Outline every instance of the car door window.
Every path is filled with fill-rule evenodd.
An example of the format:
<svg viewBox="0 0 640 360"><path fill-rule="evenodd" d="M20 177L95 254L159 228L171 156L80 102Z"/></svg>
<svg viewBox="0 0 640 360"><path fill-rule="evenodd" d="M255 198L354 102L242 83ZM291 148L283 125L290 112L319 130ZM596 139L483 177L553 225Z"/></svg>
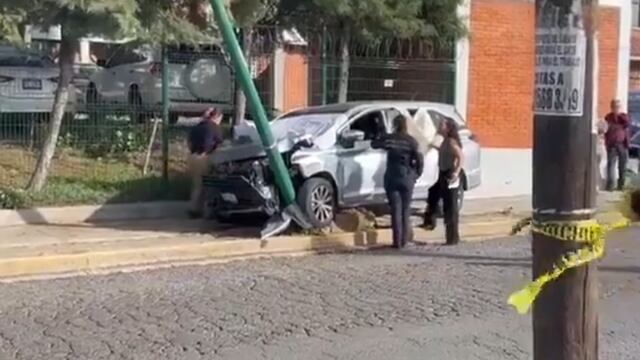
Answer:
<svg viewBox="0 0 640 360"><path fill-rule="evenodd" d="M118 49L114 55L108 60L106 66L110 68L118 66L140 62L144 61L146 59L143 55L136 52L127 48L123 47Z"/></svg>
<svg viewBox="0 0 640 360"><path fill-rule="evenodd" d="M456 125L457 130L459 131L463 130L467 128L466 125L454 120L454 119L434 110L429 110L428 112L432 119L436 128L439 128L440 124L444 121L448 120L452 122Z"/></svg>
<svg viewBox="0 0 640 360"><path fill-rule="evenodd" d="M370 141L378 138L387 133L384 121L384 117L382 111L375 111L363 115L350 124L349 129L352 130L356 130L364 132L365 135L364 140Z"/></svg>
<svg viewBox="0 0 640 360"><path fill-rule="evenodd" d="M396 108L393 108L385 110L385 114L387 121L387 123L391 129L394 119L398 116L403 114Z"/></svg>
<svg viewBox="0 0 640 360"><path fill-rule="evenodd" d="M437 130L438 129L439 129L441 125L445 120L446 122L446 117L441 114L438 112L431 110L428 111L428 112Z"/></svg>

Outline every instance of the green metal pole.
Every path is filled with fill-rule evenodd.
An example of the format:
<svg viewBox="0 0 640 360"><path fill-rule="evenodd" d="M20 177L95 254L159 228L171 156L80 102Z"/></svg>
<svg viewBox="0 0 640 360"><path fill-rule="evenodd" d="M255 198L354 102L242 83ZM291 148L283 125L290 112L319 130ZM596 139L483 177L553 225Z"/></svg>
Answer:
<svg viewBox="0 0 640 360"><path fill-rule="evenodd" d="M326 30L326 26L323 27L322 42L322 54L321 58L322 64L322 104L326 106L328 97L327 96L328 91L327 84L328 86L327 80L328 76L327 61L327 41L326 37L327 32Z"/></svg>
<svg viewBox="0 0 640 360"><path fill-rule="evenodd" d="M163 180L168 183L169 177L169 127L170 123L169 118L169 68L167 48L163 46L162 53L162 116L163 128L162 135L162 155L163 159L162 172Z"/></svg>
<svg viewBox="0 0 640 360"><path fill-rule="evenodd" d="M237 39L234 33L232 24L227 13L223 0L211 0L213 10L218 27L225 43L235 70L247 99L249 103L256 127L266 151L269 161L272 170L285 207L295 203L295 194L292 182L281 155L277 149L270 127L268 119L257 90L253 82L245 59Z"/></svg>

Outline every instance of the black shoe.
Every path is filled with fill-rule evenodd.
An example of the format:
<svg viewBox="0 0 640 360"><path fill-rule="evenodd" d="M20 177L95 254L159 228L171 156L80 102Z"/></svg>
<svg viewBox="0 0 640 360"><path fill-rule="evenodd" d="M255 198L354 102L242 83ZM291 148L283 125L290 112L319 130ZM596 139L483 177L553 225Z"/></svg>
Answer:
<svg viewBox="0 0 640 360"><path fill-rule="evenodd" d="M195 211L188 211L188 213L187 214L190 219L197 219L202 218L203 214L201 212Z"/></svg>
<svg viewBox="0 0 640 360"><path fill-rule="evenodd" d="M432 231L436 229L436 222L424 221L421 227L426 230L428 231Z"/></svg>
<svg viewBox="0 0 640 360"><path fill-rule="evenodd" d="M448 241L444 244L447 246L454 246L459 244L461 242L458 240L454 241Z"/></svg>

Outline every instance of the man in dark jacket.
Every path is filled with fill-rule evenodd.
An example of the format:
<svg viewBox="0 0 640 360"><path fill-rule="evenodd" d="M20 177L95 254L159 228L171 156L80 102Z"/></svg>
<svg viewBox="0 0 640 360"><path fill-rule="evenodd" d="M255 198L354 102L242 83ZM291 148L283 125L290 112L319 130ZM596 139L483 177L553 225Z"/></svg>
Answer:
<svg viewBox="0 0 640 360"><path fill-rule="evenodd" d="M625 174L627 165L629 144L628 133L628 129L630 122L627 114L621 112L621 108L619 100L613 100L611 103L611 112L606 115L605 119L608 128L605 134L605 142L607 154L607 191L613 191L614 180L615 176L615 164L618 163L618 173L617 190L623 190L625 183Z"/></svg>
<svg viewBox="0 0 640 360"><path fill-rule="evenodd" d="M202 183L202 179L206 172L208 155L212 153L223 141L222 132L220 126L223 116L221 112L215 108L211 108L204 113L200 122L192 128L189 134L188 141L190 153L188 164L190 174L192 178L192 187L189 214L190 218L197 218L202 216L204 208L204 197Z"/></svg>

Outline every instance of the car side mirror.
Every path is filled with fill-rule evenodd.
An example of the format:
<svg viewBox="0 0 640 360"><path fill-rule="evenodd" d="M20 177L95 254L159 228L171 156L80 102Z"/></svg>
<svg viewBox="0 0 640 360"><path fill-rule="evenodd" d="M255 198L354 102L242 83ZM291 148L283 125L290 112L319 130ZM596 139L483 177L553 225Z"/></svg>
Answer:
<svg viewBox="0 0 640 360"><path fill-rule="evenodd" d="M357 130L351 130L351 129L345 131L341 133L340 138L340 143L346 148L350 148L354 147L355 143L359 141L363 141L365 137L365 133L363 131Z"/></svg>

